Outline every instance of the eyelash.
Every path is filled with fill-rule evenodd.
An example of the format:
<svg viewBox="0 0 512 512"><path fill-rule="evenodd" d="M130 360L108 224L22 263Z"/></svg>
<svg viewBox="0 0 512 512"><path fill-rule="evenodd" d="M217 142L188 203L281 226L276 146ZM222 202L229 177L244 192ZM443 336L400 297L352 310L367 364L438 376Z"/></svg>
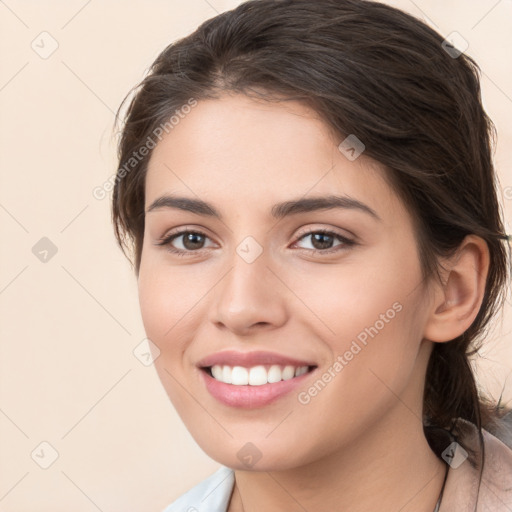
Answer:
<svg viewBox="0 0 512 512"><path fill-rule="evenodd" d="M336 252L358 244L354 241L347 238L333 231L325 229L311 229L300 236L297 240L297 242L310 235L319 233L324 235L328 235L333 237L343 243L341 244L329 249L308 249L300 248L295 250L307 251L306 252L315 254L326 255ZM186 234L193 234L201 236L205 238L209 238L206 234L195 230L185 229L160 238L156 245L161 246L167 246L167 251L181 257L196 254L200 254L207 249L189 250L183 250L172 247L171 242L175 239Z"/></svg>

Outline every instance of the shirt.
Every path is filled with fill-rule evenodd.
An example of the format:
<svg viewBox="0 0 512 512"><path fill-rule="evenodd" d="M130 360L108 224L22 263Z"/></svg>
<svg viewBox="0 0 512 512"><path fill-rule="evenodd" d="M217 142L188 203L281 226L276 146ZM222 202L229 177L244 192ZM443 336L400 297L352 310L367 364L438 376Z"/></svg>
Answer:
<svg viewBox="0 0 512 512"><path fill-rule="evenodd" d="M465 429L453 431L455 441L443 451L442 457L448 464L448 471L439 512L512 512L512 450L496 437L483 429L485 460L480 489L478 485L481 463L481 453L479 449L477 428L471 423L459 419L460 425ZM235 481L235 471L222 465L217 471L191 489L165 508L163 512L227 512ZM463 444L469 450L474 450L477 455L477 463L473 465Z"/></svg>

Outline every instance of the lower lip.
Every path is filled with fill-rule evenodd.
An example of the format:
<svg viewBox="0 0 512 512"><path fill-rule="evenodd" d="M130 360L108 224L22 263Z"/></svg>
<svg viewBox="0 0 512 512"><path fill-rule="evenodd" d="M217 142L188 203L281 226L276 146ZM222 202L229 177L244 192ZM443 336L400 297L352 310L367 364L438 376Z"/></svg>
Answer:
<svg viewBox="0 0 512 512"><path fill-rule="evenodd" d="M295 389L303 383L314 371L314 369L298 377L274 383L270 383L258 386L246 385L241 386L223 383L213 378L206 371L201 370L207 388L211 395L223 404L234 407L250 409L263 407L272 403Z"/></svg>

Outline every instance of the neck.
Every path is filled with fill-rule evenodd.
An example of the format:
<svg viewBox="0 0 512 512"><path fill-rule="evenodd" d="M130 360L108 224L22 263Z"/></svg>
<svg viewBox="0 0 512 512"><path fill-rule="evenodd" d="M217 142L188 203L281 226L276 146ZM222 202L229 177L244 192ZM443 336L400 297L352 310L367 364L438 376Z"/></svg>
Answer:
<svg viewBox="0 0 512 512"><path fill-rule="evenodd" d="M323 510L360 512L377 509L382 512L433 512L443 485L446 466L431 450L423 432L423 427L419 419L402 405L398 404L403 410L398 423L390 418L386 420L379 419L378 423L360 435L356 441L321 459L301 467L275 472L252 472L240 470L235 471L235 486L228 512L255 512L263 510L270 512L286 510L290 512L303 512L307 510Z"/></svg>

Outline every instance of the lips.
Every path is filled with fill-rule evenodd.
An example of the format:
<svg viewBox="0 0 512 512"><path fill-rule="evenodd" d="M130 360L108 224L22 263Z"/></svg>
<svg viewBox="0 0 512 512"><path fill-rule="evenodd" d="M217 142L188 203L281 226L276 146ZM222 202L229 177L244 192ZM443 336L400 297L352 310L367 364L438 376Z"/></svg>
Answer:
<svg viewBox="0 0 512 512"><path fill-rule="evenodd" d="M262 351L242 352L229 350L215 353L208 356L198 362L197 366L201 368L209 368L215 365L235 367L238 366L248 368L261 365L272 365L300 367L305 366L316 366L315 362L293 358L288 356L275 353Z"/></svg>
<svg viewBox="0 0 512 512"><path fill-rule="evenodd" d="M226 405L243 408L256 408L268 405L291 391L301 384L318 366L309 360L302 360L279 354L268 352L258 351L248 352L224 351L205 357L197 365L202 371L203 379L207 389L214 398Z"/></svg>

